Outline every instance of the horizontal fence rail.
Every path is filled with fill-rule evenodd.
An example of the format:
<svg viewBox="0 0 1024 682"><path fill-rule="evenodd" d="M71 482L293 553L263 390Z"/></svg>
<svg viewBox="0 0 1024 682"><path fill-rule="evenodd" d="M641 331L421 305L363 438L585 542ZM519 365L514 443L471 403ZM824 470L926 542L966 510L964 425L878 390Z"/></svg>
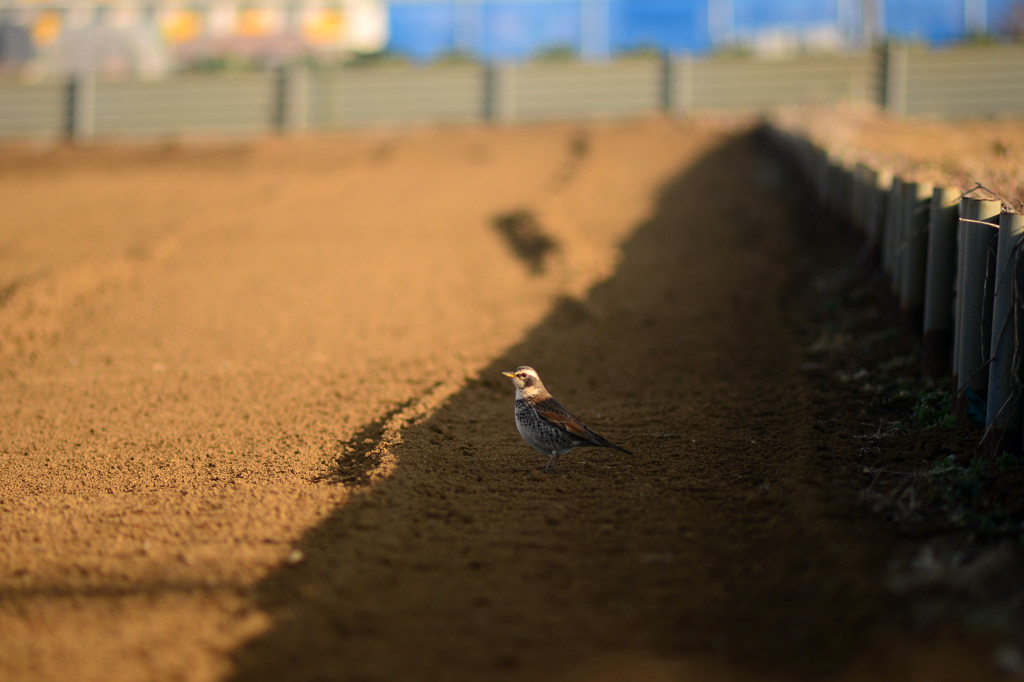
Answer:
<svg viewBox="0 0 1024 682"><path fill-rule="evenodd" d="M255 134L265 130L272 111L274 94L272 81L261 74L242 74L235 76L183 76L171 80L150 82L130 81L96 82L91 135L97 137L128 136L155 136L212 131L225 134Z"/></svg>
<svg viewBox="0 0 1024 682"><path fill-rule="evenodd" d="M1021 214L980 188L964 194L950 187L934 187L858 163L848 163L799 134L770 127L769 132L776 145L795 162L823 208L837 221L854 229L864 242L864 262L877 264L884 280L889 317L922 339L922 374L935 378L949 377L954 397L953 410L959 419L985 424L981 452L988 457L1024 450L1024 227Z"/></svg>
<svg viewBox="0 0 1024 682"><path fill-rule="evenodd" d="M929 114L947 116L979 115L997 113L1024 113L1024 48L999 46L941 51L912 50L905 47L893 48L889 54L889 70L887 81L895 86L884 106L894 113L912 115Z"/></svg>
<svg viewBox="0 0 1024 682"><path fill-rule="evenodd" d="M677 77L677 87L682 91L688 90L688 99L683 109L697 111L734 111L745 112L808 104L830 104L847 101L869 102L876 87L875 62L868 54L845 56L763 61L735 58L693 62L691 71L683 69Z"/></svg>
<svg viewBox="0 0 1024 682"><path fill-rule="evenodd" d="M639 115L657 111L662 107L664 79L661 71L663 64L655 60L633 60L604 64L597 63L539 64L499 67L496 72L498 87L495 103L496 119L504 121L531 121L574 118L610 118Z"/></svg>
<svg viewBox="0 0 1024 682"><path fill-rule="evenodd" d="M393 125L419 123L462 123L479 121L484 115L486 71L473 67L438 67L434 68L396 67L369 68L298 74L292 72L291 76L306 79L310 86L308 104L310 115L307 126L315 129L328 129L374 125Z"/></svg>
<svg viewBox="0 0 1024 682"><path fill-rule="evenodd" d="M31 138L52 138L67 135L69 131L67 121L69 112L67 91L67 86L57 83L0 85L0 137Z"/></svg>
<svg viewBox="0 0 1024 682"><path fill-rule="evenodd" d="M232 135L430 123L518 122L621 118L660 112L676 115L704 112L754 113L805 104L868 103L895 114L976 115L1024 112L1024 47L961 48L935 52L892 45L878 52L796 57L770 60L734 57L695 59L687 56L639 57L607 62L543 62L518 64L350 67L314 71L296 67L260 73L212 74L180 74L160 80L118 80L81 76L64 83L26 83L0 79L0 138L73 139L190 134Z"/></svg>

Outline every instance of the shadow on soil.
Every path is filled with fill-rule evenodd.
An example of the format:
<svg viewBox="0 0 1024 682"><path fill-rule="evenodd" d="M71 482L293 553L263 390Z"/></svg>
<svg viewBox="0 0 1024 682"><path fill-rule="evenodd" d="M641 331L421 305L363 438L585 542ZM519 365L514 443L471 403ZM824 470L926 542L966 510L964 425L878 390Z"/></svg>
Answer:
<svg viewBox="0 0 1024 682"><path fill-rule="evenodd" d="M830 463L830 437L813 419L815 396L799 372L801 343L792 325L792 295L810 255L797 248L801 218L793 209L786 169L776 166L755 132L730 138L663 187L655 212L624 245L620 270L581 301L564 301L534 330L425 421L407 428L394 452L398 466L390 477L365 487L299 542L305 561L273 572L257 589L257 604L272 616L271 628L235 653L235 680L324 679L621 679L632 675L732 680L750 674L814 676L844 668L884 619L891 603L878 583L891 532L863 518L852 493L834 487L839 465ZM635 457L604 449L579 449L562 459L558 475L541 475L542 457L520 442L512 421L512 388L498 372L523 364L536 366L554 394L597 431L637 453Z"/></svg>

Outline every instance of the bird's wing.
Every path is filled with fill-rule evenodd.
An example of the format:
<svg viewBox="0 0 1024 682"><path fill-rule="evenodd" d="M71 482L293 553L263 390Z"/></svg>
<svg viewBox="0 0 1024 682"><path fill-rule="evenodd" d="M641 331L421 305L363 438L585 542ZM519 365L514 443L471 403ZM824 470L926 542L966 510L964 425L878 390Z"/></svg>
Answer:
<svg viewBox="0 0 1024 682"><path fill-rule="evenodd" d="M533 406L539 416L556 426L579 438L583 439L598 445L608 445L608 441L587 427L576 417L568 412L562 405L552 398L536 402Z"/></svg>
<svg viewBox="0 0 1024 682"><path fill-rule="evenodd" d="M556 399L548 397L533 404L534 409L539 416L548 422L574 436L597 446L613 448L632 455L632 452L609 441L587 427L576 417L567 411Z"/></svg>

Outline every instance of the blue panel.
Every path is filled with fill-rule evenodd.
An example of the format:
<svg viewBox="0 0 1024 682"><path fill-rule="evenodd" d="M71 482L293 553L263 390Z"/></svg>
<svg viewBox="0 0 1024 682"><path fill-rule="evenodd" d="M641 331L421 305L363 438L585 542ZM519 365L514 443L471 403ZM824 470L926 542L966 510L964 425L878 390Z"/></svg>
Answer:
<svg viewBox="0 0 1024 682"><path fill-rule="evenodd" d="M565 47L577 50L580 44L580 9L579 0L554 0L547 2L517 2L513 0L486 2L484 10L484 27L483 50L484 56L490 59L525 59L545 49Z"/></svg>
<svg viewBox="0 0 1024 682"><path fill-rule="evenodd" d="M834 25L842 36L859 33L859 3L849 0L602 0L394 0L389 3L390 38L388 48L418 60L428 60L455 49L474 53L483 59L526 59L545 49L560 47L582 52L585 57L597 57L649 47L663 51L701 53L711 50L714 40L709 34L709 13L730 25L715 29L737 37L749 37L765 30L787 29L797 31L825 25ZM885 32L896 38L921 40L935 45L960 40L965 34L964 4L975 8L971 21L985 21L989 30L996 33L1016 0L877 0L884 13L882 21ZM839 26L841 18L847 25Z"/></svg>
<svg viewBox="0 0 1024 682"><path fill-rule="evenodd" d="M988 0L987 5L987 26L990 33L999 34L1005 32L1004 25L1010 18L1015 5L1017 5L1017 11L1024 12L1024 6L1021 6L1020 0Z"/></svg>
<svg viewBox="0 0 1024 682"><path fill-rule="evenodd" d="M647 48L654 48L675 53L686 52L701 53L710 49L711 43L708 32L707 0L618 0L610 4L609 40L612 51L617 52Z"/></svg>
<svg viewBox="0 0 1024 682"><path fill-rule="evenodd" d="M417 60L429 60L456 48L453 5L449 2L392 2L389 6L388 16L389 26L389 37L388 50L402 54Z"/></svg>
<svg viewBox="0 0 1024 682"><path fill-rule="evenodd" d="M782 26L794 30L825 24L835 24L838 20L838 3L833 0L829 2L818 0L775 0L771 3L760 0L733 0L734 30L741 34L750 34L763 29Z"/></svg>
<svg viewBox="0 0 1024 682"><path fill-rule="evenodd" d="M955 41L964 35L964 0L886 0L885 5L884 29L888 35L895 38L919 40L934 44L941 44Z"/></svg>

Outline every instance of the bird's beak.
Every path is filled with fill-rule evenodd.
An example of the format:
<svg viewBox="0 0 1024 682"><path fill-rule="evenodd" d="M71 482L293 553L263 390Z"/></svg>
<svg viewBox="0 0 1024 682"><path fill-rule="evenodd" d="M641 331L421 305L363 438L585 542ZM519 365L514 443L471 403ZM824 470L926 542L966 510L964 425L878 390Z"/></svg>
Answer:
<svg viewBox="0 0 1024 682"><path fill-rule="evenodd" d="M503 375L507 377L512 378L515 376L514 373L506 371L503 371L502 374Z"/></svg>

